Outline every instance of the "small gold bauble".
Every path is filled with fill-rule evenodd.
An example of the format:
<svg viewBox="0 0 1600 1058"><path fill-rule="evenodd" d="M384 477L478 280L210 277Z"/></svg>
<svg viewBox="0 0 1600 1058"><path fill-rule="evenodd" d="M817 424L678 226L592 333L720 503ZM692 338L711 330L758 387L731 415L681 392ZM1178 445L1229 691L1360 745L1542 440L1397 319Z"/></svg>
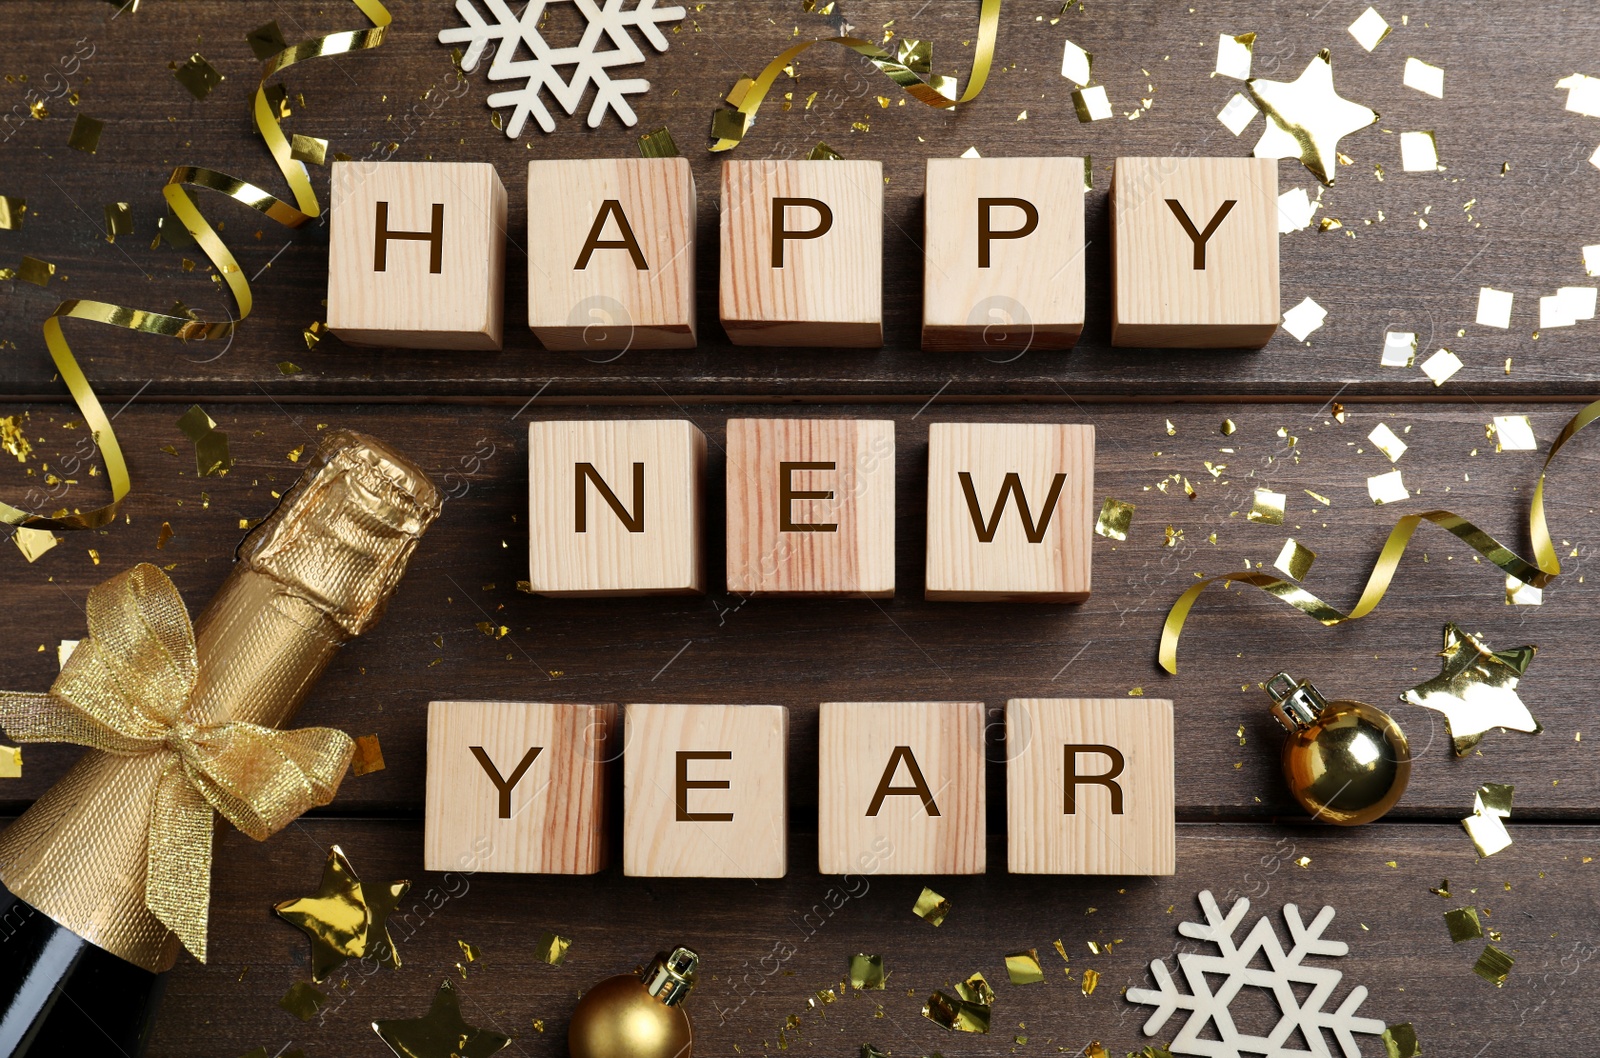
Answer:
<svg viewBox="0 0 1600 1058"><path fill-rule="evenodd" d="M699 956L685 948L677 948L670 955L661 953L641 975L619 975L603 980L584 993L572 1015L568 1032L568 1048L571 1058L690 1058L693 1038L691 1023L681 1004L691 991Z"/></svg>
<svg viewBox="0 0 1600 1058"><path fill-rule="evenodd" d="M1357 701L1326 701L1309 682L1297 682L1281 671L1267 685L1275 717L1288 733L1282 751L1282 771L1292 794L1313 817L1340 825L1356 825L1382 818L1398 801L1408 784L1411 766L1408 743L1397 723L1385 711Z"/></svg>

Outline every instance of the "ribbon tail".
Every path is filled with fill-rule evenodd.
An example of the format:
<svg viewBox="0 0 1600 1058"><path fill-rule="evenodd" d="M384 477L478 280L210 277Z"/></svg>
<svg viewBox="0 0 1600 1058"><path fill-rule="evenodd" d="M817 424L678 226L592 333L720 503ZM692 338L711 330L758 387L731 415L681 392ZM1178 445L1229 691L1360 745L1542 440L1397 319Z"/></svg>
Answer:
<svg viewBox="0 0 1600 1058"><path fill-rule="evenodd" d="M190 782L176 756L161 778L153 807L147 854L146 906L201 963L206 962L214 817L212 808Z"/></svg>

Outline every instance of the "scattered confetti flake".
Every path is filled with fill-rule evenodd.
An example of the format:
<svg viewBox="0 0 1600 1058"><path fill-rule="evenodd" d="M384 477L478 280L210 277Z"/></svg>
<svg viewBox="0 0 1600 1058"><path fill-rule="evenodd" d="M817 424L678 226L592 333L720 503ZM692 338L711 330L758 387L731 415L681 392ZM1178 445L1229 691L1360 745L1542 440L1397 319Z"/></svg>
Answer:
<svg viewBox="0 0 1600 1058"><path fill-rule="evenodd" d="M1507 329L1510 325L1510 318L1514 300L1514 293L1489 287L1480 288L1476 320L1479 325Z"/></svg>
<svg viewBox="0 0 1600 1058"><path fill-rule="evenodd" d="M1390 34L1392 28L1374 8L1369 6L1348 28L1348 33L1369 53Z"/></svg>
<svg viewBox="0 0 1600 1058"><path fill-rule="evenodd" d="M1571 286L1558 288L1557 296L1564 311L1574 321L1593 320L1596 314L1597 297L1600 293L1600 288L1586 286L1580 287Z"/></svg>
<svg viewBox="0 0 1600 1058"><path fill-rule="evenodd" d="M951 911L951 904L947 899L930 888L924 887L914 904L913 913L935 926L941 925Z"/></svg>
<svg viewBox="0 0 1600 1058"><path fill-rule="evenodd" d="M24 255L15 276L20 280L41 287L46 287L55 273L57 267L52 263Z"/></svg>
<svg viewBox="0 0 1600 1058"><path fill-rule="evenodd" d="M1540 330L1572 326L1576 323L1576 319L1571 315L1559 294L1539 297L1539 326Z"/></svg>
<svg viewBox="0 0 1600 1058"><path fill-rule="evenodd" d="M963 981L958 983L955 987L958 994L965 1001L986 1006L992 1006L996 998L994 991L980 972L975 972Z"/></svg>
<svg viewBox="0 0 1600 1058"><path fill-rule="evenodd" d="M1492 945L1487 945L1473 968L1474 973L1499 987L1503 986L1514 963L1514 958Z"/></svg>
<svg viewBox="0 0 1600 1058"><path fill-rule="evenodd" d="M1514 796L1514 785L1510 784L1487 783L1480 786L1474 796L1474 812L1480 815L1493 816L1504 819L1510 817Z"/></svg>
<svg viewBox="0 0 1600 1058"><path fill-rule="evenodd" d="M1242 93L1235 93L1218 115L1218 120L1236 137L1241 134L1259 112L1258 108Z"/></svg>
<svg viewBox="0 0 1600 1058"><path fill-rule="evenodd" d="M62 541L53 532L25 527L19 527L13 537L15 544L26 560L31 564L57 546Z"/></svg>
<svg viewBox="0 0 1600 1058"><path fill-rule="evenodd" d="M567 957L572 941L553 932L544 932L534 946L534 953L536 958L545 963L552 966L560 966Z"/></svg>
<svg viewBox="0 0 1600 1058"><path fill-rule="evenodd" d="M1422 1052L1413 1025L1409 1023L1400 1023L1386 1028L1381 1037L1385 1046L1386 1058L1421 1058Z"/></svg>
<svg viewBox="0 0 1600 1058"><path fill-rule="evenodd" d="M990 1027L991 1008L985 1005L973 1003L950 996L942 992L934 992L922 1009L922 1016L948 1030L982 1034L986 1034Z"/></svg>
<svg viewBox="0 0 1600 1058"><path fill-rule="evenodd" d="M23 759L21 746L0 746L0 778L22 778Z"/></svg>
<svg viewBox="0 0 1600 1058"><path fill-rule="evenodd" d="M1274 563L1276 568L1295 580L1303 580L1314 562L1317 554L1290 536L1286 541Z"/></svg>
<svg viewBox="0 0 1600 1058"><path fill-rule="evenodd" d="M971 146L959 156L962 158L980 158L981 154L975 146Z"/></svg>
<svg viewBox="0 0 1600 1058"><path fill-rule="evenodd" d="M1519 580L1511 575L1506 575L1505 600L1506 605L1531 606L1537 606L1542 605L1542 589Z"/></svg>
<svg viewBox="0 0 1600 1058"><path fill-rule="evenodd" d="M1436 98L1442 98L1444 90L1444 70L1414 57L1409 57L1405 63L1402 85Z"/></svg>
<svg viewBox="0 0 1600 1058"><path fill-rule="evenodd" d="M1031 948L1007 954L1004 958L1010 982L1014 985L1024 985L1044 982L1044 974L1037 957L1037 950Z"/></svg>
<svg viewBox="0 0 1600 1058"><path fill-rule="evenodd" d="M1278 228L1280 235L1304 230L1310 226L1317 206L1310 198L1305 189L1296 187L1278 196Z"/></svg>
<svg viewBox="0 0 1600 1058"><path fill-rule="evenodd" d="M1321 328L1327 315L1326 310L1311 298L1307 296L1303 301L1284 314L1283 327L1298 340L1303 342L1312 333Z"/></svg>
<svg viewBox="0 0 1600 1058"><path fill-rule="evenodd" d="M198 100L205 100L211 93L225 78L213 65L196 51L182 66L173 63L174 78Z"/></svg>
<svg viewBox="0 0 1600 1058"><path fill-rule="evenodd" d="M809 161L836 161L843 160L843 155L824 142L819 141L807 155Z"/></svg>
<svg viewBox="0 0 1600 1058"><path fill-rule="evenodd" d="M1568 94L1565 109L1585 116L1600 117L1600 79L1587 75L1575 73L1558 81L1556 87L1568 89Z"/></svg>
<svg viewBox="0 0 1600 1058"><path fill-rule="evenodd" d="M1380 361L1380 366L1406 368L1414 365L1417 346L1417 338L1414 332L1385 332L1385 342Z"/></svg>
<svg viewBox="0 0 1600 1058"><path fill-rule="evenodd" d="M288 45L276 21L272 21L249 31L245 37L257 61L266 60L286 49Z"/></svg>
<svg viewBox="0 0 1600 1058"><path fill-rule="evenodd" d="M125 202L105 203L103 210L105 221L106 241L113 244L118 236L127 236L133 233L132 213L130 204Z"/></svg>
<svg viewBox="0 0 1600 1058"><path fill-rule="evenodd" d="M1585 245L1582 249L1586 274L1590 276L1600 276L1600 244Z"/></svg>
<svg viewBox="0 0 1600 1058"><path fill-rule="evenodd" d="M1297 858L1293 861L1295 864L1303 869L1308 869L1312 861L1310 857L1304 855Z"/></svg>
<svg viewBox="0 0 1600 1058"><path fill-rule="evenodd" d="M1403 170L1407 172L1433 172L1439 169L1436 136L1433 130L1402 132L1400 139Z"/></svg>
<svg viewBox="0 0 1600 1058"><path fill-rule="evenodd" d="M26 200L20 197L0 196L0 230L21 230L26 209Z"/></svg>
<svg viewBox="0 0 1600 1058"><path fill-rule="evenodd" d="M1393 462L1397 462L1403 455L1408 447L1402 439L1398 436L1385 424L1380 422L1368 435L1368 440Z"/></svg>
<svg viewBox="0 0 1600 1058"><path fill-rule="evenodd" d="M1237 427L1233 420L1229 419L1224 419L1220 427L1220 431L1223 436L1231 436L1236 432Z"/></svg>
<svg viewBox="0 0 1600 1058"><path fill-rule="evenodd" d="M1219 34L1215 71L1216 75L1243 81L1249 80L1256 34L1252 32L1233 36L1226 34Z"/></svg>
<svg viewBox="0 0 1600 1058"><path fill-rule="evenodd" d="M318 1010L328 1002L328 997L308 982L295 982L284 996L279 1000L278 1005L284 1010L303 1021L309 1021L316 1016Z"/></svg>
<svg viewBox="0 0 1600 1058"><path fill-rule="evenodd" d="M291 137L291 157L302 162L319 166L325 165L329 144L326 139L308 136L297 133Z"/></svg>
<svg viewBox="0 0 1600 1058"><path fill-rule="evenodd" d="M1495 416L1493 420L1493 429L1497 439L1497 451L1537 451L1538 443L1527 415L1512 415L1510 416Z"/></svg>
<svg viewBox="0 0 1600 1058"><path fill-rule="evenodd" d="M1367 482L1369 494L1375 504L1379 505L1406 500L1411 496L1403 482L1402 471L1395 470L1388 473L1370 476Z"/></svg>
<svg viewBox="0 0 1600 1058"><path fill-rule="evenodd" d="M301 373L303 369L292 362L288 361L278 362L277 367L281 375L286 376L292 376Z"/></svg>
<svg viewBox="0 0 1600 1058"><path fill-rule="evenodd" d="M384 770L386 767L378 735L374 734L356 737L355 742L355 750L352 763L352 771L358 777Z"/></svg>
<svg viewBox="0 0 1600 1058"><path fill-rule="evenodd" d="M1274 492L1266 489L1256 489L1254 492L1251 511L1247 514L1247 520L1252 523L1272 525L1282 525L1284 518L1287 494Z"/></svg>
<svg viewBox="0 0 1600 1058"><path fill-rule="evenodd" d="M639 148L641 156L645 158L667 158L680 156L680 150L667 126L663 126L639 136Z"/></svg>
<svg viewBox="0 0 1600 1058"><path fill-rule="evenodd" d="M1068 39L1064 45L1064 50L1061 68L1061 76L1072 81L1080 87L1087 87L1092 79L1092 55Z"/></svg>
<svg viewBox="0 0 1600 1058"><path fill-rule="evenodd" d="M1448 349L1440 348L1421 365L1421 369L1436 387L1440 387L1463 368L1463 361Z"/></svg>
<svg viewBox="0 0 1600 1058"><path fill-rule="evenodd" d="M1482 938L1483 932L1477 909L1473 907L1463 907L1446 911L1443 915L1453 943Z"/></svg>
<svg viewBox="0 0 1600 1058"><path fill-rule="evenodd" d="M867 989L883 990L887 986L882 957L877 954L854 954L848 959L848 978L850 987L858 990Z"/></svg>
<svg viewBox="0 0 1600 1058"><path fill-rule="evenodd" d="M313 321L303 330L302 335L308 351L315 351L320 342L322 337L327 331L326 324L321 321Z"/></svg>
<svg viewBox="0 0 1600 1058"><path fill-rule="evenodd" d="M1081 124L1109 119L1114 115L1105 86L1097 85L1075 89L1072 94L1074 106Z"/></svg>
<svg viewBox="0 0 1600 1058"><path fill-rule="evenodd" d="M1088 968L1083 971L1081 989L1082 993L1085 997L1092 995L1096 988L1100 977L1099 972L1092 968Z"/></svg>
<svg viewBox="0 0 1600 1058"><path fill-rule="evenodd" d="M1096 522L1095 531L1098 535L1120 541L1126 541L1132 518L1136 509L1134 504L1124 502L1108 496L1104 501L1099 517Z"/></svg>
<svg viewBox="0 0 1600 1058"><path fill-rule="evenodd" d="M75 119L74 125L69 137L68 144L71 148L91 154L96 153L99 141L104 128L104 122L79 112Z"/></svg>

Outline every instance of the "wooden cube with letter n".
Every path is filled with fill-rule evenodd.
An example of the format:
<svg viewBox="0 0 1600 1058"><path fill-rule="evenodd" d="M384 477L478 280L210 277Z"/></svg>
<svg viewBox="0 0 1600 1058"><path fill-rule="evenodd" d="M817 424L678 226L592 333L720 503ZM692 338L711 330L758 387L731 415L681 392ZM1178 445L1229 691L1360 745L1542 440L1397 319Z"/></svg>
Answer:
<svg viewBox="0 0 1600 1058"><path fill-rule="evenodd" d="M705 453L705 436L687 420L575 420L534 422L529 429L529 481L530 589L537 594L587 596L696 593L703 590L700 536L701 483Z"/></svg>
<svg viewBox="0 0 1600 1058"><path fill-rule="evenodd" d="M1006 706L1008 869L1013 873L1128 875L1169 875L1175 872L1174 726L1171 701L1127 697L1123 699L1015 699Z"/></svg>
<svg viewBox="0 0 1600 1058"><path fill-rule="evenodd" d="M894 594L895 530L894 422L851 419L734 419L727 422L727 590L743 594L780 593L890 597Z"/></svg>
<svg viewBox="0 0 1600 1058"><path fill-rule="evenodd" d="M928 159L926 175L922 346L924 350L1007 352L1072 348L1082 332L1085 306L1083 158Z"/></svg>
<svg viewBox="0 0 1600 1058"><path fill-rule="evenodd" d="M890 874L979 874L986 868L984 714L982 702L896 702L892 703L823 703L820 714L819 781L819 870L827 876L872 868Z"/></svg>
<svg viewBox="0 0 1600 1058"><path fill-rule="evenodd" d="M724 161L722 172L719 314L731 342L741 345L876 348L882 346L882 167L879 161Z"/></svg>
<svg viewBox="0 0 1600 1058"><path fill-rule="evenodd" d="M935 423L930 427L925 597L931 600L1081 602L1090 595L1095 435L1093 426L1056 424Z"/></svg>
<svg viewBox="0 0 1600 1058"><path fill-rule="evenodd" d="M1260 348L1270 340L1280 323L1277 185L1277 160L1249 158L1161 158L1117 158L1111 188L1113 284L1112 342L1119 347Z"/></svg>
<svg viewBox="0 0 1600 1058"><path fill-rule="evenodd" d="M335 161L331 181L327 327L344 341L356 345L499 351L502 343L507 195L494 167L488 163Z"/></svg>
<svg viewBox="0 0 1600 1058"><path fill-rule="evenodd" d="M695 287L695 184L685 158L626 159L543 160L530 162L528 183L529 321L534 334L546 348L558 350L603 350L691 348L696 344Z"/></svg>
<svg viewBox="0 0 1600 1058"><path fill-rule="evenodd" d="M425 849L425 869L433 871L464 870L525 873L593 874L606 865L605 809L616 709L614 705L461 701L430 702L428 720Z"/></svg>
<svg viewBox="0 0 1600 1058"><path fill-rule="evenodd" d="M786 874L787 824L786 753L787 709L779 706L631 704L626 707L627 748L624 758L624 873L629 876L775 878Z"/></svg>

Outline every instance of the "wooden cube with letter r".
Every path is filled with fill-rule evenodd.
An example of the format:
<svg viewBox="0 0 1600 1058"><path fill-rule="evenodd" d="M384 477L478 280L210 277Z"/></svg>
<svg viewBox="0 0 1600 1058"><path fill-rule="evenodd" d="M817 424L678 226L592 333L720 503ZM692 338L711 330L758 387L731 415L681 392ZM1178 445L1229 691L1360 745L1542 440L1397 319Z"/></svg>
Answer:
<svg viewBox="0 0 1600 1058"><path fill-rule="evenodd" d="M1014 699L1006 706L1008 869L1013 873L1127 875L1169 875L1175 872L1174 710L1170 701L1139 698L1118 699Z"/></svg>
<svg viewBox="0 0 1600 1058"><path fill-rule="evenodd" d="M687 420L573 420L533 422L529 430L529 495L530 589L537 594L585 596L698 593L703 589L701 545L701 488L705 449L705 436Z"/></svg>
<svg viewBox="0 0 1600 1058"><path fill-rule="evenodd" d="M629 876L767 878L783 877L787 867L786 708L775 705L629 704L626 709L627 750L624 756L624 873Z"/></svg>

